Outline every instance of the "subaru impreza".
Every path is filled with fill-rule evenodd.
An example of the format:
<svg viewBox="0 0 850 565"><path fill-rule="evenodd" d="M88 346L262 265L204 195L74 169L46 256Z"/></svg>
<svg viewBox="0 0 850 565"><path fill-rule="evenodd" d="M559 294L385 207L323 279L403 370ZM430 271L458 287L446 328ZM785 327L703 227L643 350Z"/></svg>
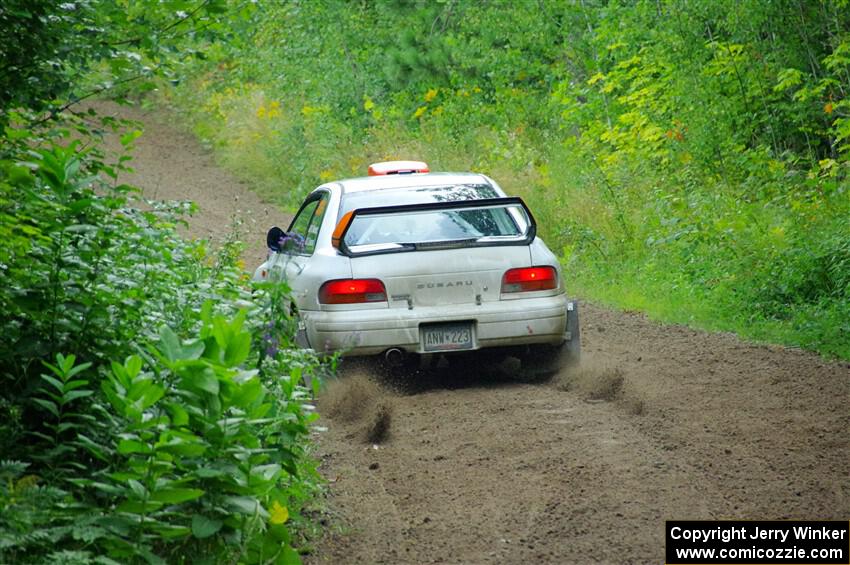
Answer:
<svg viewBox="0 0 850 565"><path fill-rule="evenodd" d="M371 164L367 176L326 183L313 190L306 198L286 231L274 226L268 233L269 258L255 271L255 281L286 280L291 288L292 309L298 320L301 344L322 353L340 352L343 356L378 356L390 366L403 366L475 352L495 358L509 355L544 372L556 370L561 364L578 360L580 343L577 302L567 298L560 263L538 235L535 219L522 199L507 196L494 180L479 173L432 173L424 162L396 161Z"/></svg>

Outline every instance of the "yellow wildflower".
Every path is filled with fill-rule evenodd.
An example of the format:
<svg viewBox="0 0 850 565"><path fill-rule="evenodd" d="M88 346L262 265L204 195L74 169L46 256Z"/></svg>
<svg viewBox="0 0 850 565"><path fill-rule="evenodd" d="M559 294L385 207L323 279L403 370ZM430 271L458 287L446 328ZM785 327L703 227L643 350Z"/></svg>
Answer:
<svg viewBox="0 0 850 565"><path fill-rule="evenodd" d="M427 106L421 106L415 111L413 117L416 118L420 118L427 110Z"/></svg>
<svg viewBox="0 0 850 565"><path fill-rule="evenodd" d="M364 96L364 101L363 106L364 110L368 112L372 110L373 109L375 105L372 99L368 96Z"/></svg>
<svg viewBox="0 0 850 565"><path fill-rule="evenodd" d="M438 93L438 89L433 88L435 89L429 89L426 93L424 99L426 103L430 103L437 95Z"/></svg>
<svg viewBox="0 0 850 565"><path fill-rule="evenodd" d="M264 105L262 105L257 109L256 113L256 116L261 119L265 117L266 115L266 109Z"/></svg>
<svg viewBox="0 0 850 565"><path fill-rule="evenodd" d="M587 85L591 86L601 81L605 81L605 77L606 78L604 74L600 72L599 72L590 77L587 81Z"/></svg>
<svg viewBox="0 0 850 565"><path fill-rule="evenodd" d="M276 525L284 524L288 520L289 516L288 509L280 504L278 501L274 501L270 511L270 523Z"/></svg>
<svg viewBox="0 0 850 565"><path fill-rule="evenodd" d="M268 109L265 115L270 119L281 116L280 102L276 101L272 101L269 105Z"/></svg>

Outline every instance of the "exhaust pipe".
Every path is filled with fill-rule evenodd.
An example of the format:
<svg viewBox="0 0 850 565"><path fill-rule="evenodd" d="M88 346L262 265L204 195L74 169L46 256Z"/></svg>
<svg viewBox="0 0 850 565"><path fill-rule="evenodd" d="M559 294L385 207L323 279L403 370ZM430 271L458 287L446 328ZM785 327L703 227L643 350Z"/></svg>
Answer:
<svg viewBox="0 0 850 565"><path fill-rule="evenodd" d="M392 348L387 350L384 354L384 359L388 366L393 367L397 367L401 366L404 362L406 356L404 351L400 349L396 348Z"/></svg>

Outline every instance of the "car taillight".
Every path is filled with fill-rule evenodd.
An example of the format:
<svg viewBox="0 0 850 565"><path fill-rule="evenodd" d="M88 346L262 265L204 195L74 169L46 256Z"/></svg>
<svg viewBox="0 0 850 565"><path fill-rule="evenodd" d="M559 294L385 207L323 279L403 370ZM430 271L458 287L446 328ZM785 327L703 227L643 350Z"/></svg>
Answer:
<svg viewBox="0 0 850 565"><path fill-rule="evenodd" d="M558 288L557 272L554 267L548 266L542 267L534 267L510 269L503 275L501 293L507 293L546 290Z"/></svg>
<svg viewBox="0 0 850 565"><path fill-rule="evenodd" d="M345 279L329 281L323 284L319 291L319 302L323 304L351 304L377 302L387 302L386 290L383 283L377 279Z"/></svg>

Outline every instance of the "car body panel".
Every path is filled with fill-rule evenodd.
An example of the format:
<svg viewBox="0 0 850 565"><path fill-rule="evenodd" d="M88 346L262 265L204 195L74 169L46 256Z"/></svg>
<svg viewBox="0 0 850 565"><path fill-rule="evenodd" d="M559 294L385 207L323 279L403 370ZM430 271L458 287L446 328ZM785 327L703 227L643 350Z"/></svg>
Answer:
<svg viewBox="0 0 850 565"><path fill-rule="evenodd" d="M432 306L443 304L475 303L477 297L482 301L499 301L502 276L505 271L515 266L532 266L528 247L492 247L452 249L416 253L416 261L405 261L403 252L396 255L396 260L388 261L386 254L351 258L351 269L353 278L382 278L390 298L390 307L408 307L406 299L412 300L413 306Z"/></svg>
<svg viewBox="0 0 850 565"><path fill-rule="evenodd" d="M424 353L420 330L423 325L456 321L470 321L474 330L473 350L489 347L502 347L541 343L558 344L571 337L567 334L564 294L509 303L507 308L501 303L453 305L450 311L443 306L425 306L410 310L394 308L301 312L307 331L307 339L312 348L320 352L345 351L354 355L374 355L394 347L413 353Z"/></svg>

